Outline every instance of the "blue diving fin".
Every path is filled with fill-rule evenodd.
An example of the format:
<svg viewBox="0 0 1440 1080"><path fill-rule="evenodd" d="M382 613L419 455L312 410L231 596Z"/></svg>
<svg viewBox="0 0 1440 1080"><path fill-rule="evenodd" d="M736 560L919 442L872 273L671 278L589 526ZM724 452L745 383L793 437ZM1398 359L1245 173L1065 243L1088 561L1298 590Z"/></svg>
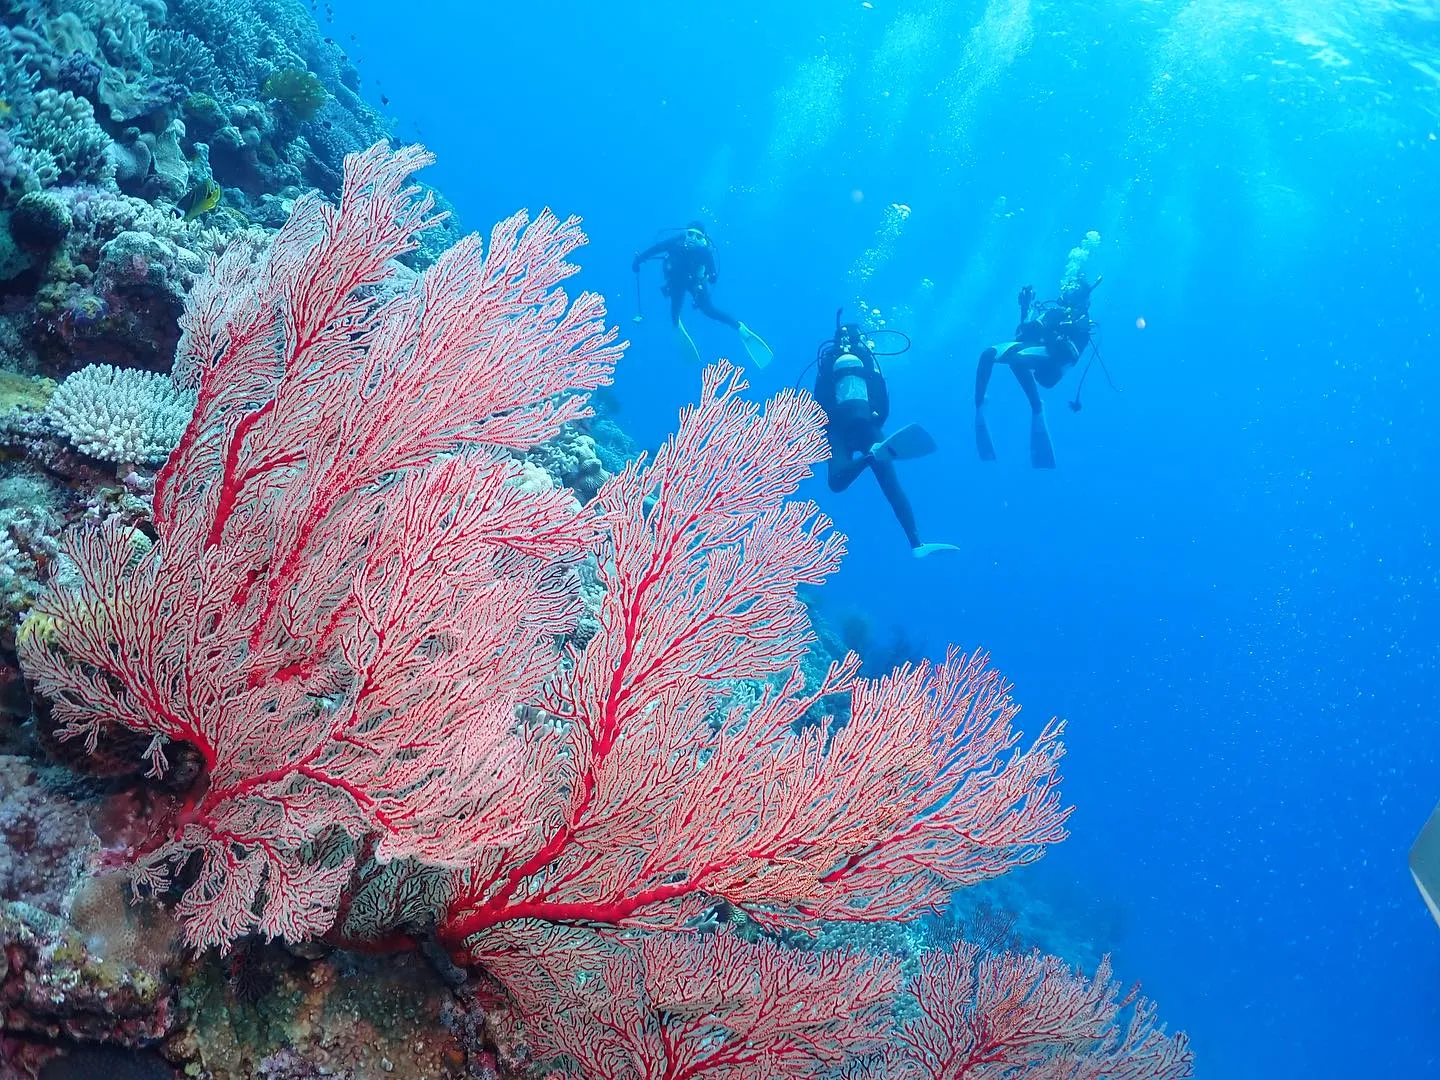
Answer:
<svg viewBox="0 0 1440 1080"><path fill-rule="evenodd" d="M757 367L762 369L768 366L773 358L773 351L763 339L742 322L738 328L743 345L750 359Z"/></svg>
<svg viewBox="0 0 1440 1080"><path fill-rule="evenodd" d="M901 428L871 448L871 453L875 458L888 461L905 460L927 456L936 451L936 444L933 438L924 428L917 424L910 424Z"/></svg>

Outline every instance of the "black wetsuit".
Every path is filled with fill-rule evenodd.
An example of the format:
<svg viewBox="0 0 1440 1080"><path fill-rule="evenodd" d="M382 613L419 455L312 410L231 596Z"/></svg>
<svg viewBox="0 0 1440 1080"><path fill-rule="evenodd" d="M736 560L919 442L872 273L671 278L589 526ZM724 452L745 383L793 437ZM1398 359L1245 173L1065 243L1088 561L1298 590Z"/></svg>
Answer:
<svg viewBox="0 0 1440 1080"><path fill-rule="evenodd" d="M883 425L889 416L888 390L871 350L859 343L859 328L846 327L836 336L847 335L844 347L837 341L825 345L818 358L815 397L828 416L826 432L832 451L828 466L828 480L831 491L845 491L866 467L872 471L913 549L921 546L913 510L900 482L893 461L874 459L869 450L884 439Z"/></svg>
<svg viewBox="0 0 1440 1080"><path fill-rule="evenodd" d="M692 227L653 245L635 257L632 268L638 270L639 264L661 255L665 258L663 292L669 297L672 322L678 325L687 293L692 297L696 308L707 317L736 329L741 325L737 319L715 307L710 295L710 287L717 279L713 243L704 232Z"/></svg>
<svg viewBox="0 0 1440 1080"><path fill-rule="evenodd" d="M1025 319L1016 329L1016 340L1027 345L1043 345L1050 363L1036 366L1035 376L1038 383L1048 389L1057 385L1069 368L1075 365L1089 344L1093 324L1087 314L1059 304L1041 308L1033 319Z"/></svg>
<svg viewBox="0 0 1440 1080"><path fill-rule="evenodd" d="M1025 348L1042 347L1045 351L1045 361L1023 365L1017 364L1011 367L1034 413L1039 414L1043 408L1036 384L1049 389L1058 384L1069 369L1075 365L1090 343L1093 325L1085 308L1068 306L1058 301L1043 305L1032 311L1032 303L1027 295L1022 295L1020 318L1014 340ZM993 366L1003 358L998 347L990 347L981 354L976 375L975 403L978 409L984 404Z"/></svg>

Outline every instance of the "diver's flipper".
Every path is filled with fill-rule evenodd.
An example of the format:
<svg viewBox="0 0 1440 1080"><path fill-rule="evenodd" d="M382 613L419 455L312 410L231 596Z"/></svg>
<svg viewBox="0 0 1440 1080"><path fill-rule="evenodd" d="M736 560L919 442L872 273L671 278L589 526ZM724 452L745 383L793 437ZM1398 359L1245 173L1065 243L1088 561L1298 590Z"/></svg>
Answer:
<svg viewBox="0 0 1440 1080"><path fill-rule="evenodd" d="M696 345L683 324L677 321L675 325L676 338L683 360L692 361L698 365L702 363L702 358Z"/></svg>
<svg viewBox="0 0 1440 1080"><path fill-rule="evenodd" d="M983 406L976 408L975 419L975 436L978 455L981 461L996 461L996 455L985 418Z"/></svg>
<svg viewBox="0 0 1440 1080"><path fill-rule="evenodd" d="M874 445L871 449L872 456L880 460L891 461L917 458L932 454L936 449L936 443L927 431L918 424L910 424L901 428L881 442Z"/></svg>
<svg viewBox="0 0 1440 1080"><path fill-rule="evenodd" d="M1436 806L1409 852L1409 865L1413 878L1434 919L1440 924L1440 806Z"/></svg>
<svg viewBox="0 0 1440 1080"><path fill-rule="evenodd" d="M766 368L773 358L773 351L762 338L743 323L739 323L738 330L743 344L752 362L759 368Z"/></svg>
<svg viewBox="0 0 1440 1080"><path fill-rule="evenodd" d="M960 550L958 546L946 543L929 543L918 545L912 549L913 556L917 559L923 559L934 553Z"/></svg>
<svg viewBox="0 0 1440 1080"><path fill-rule="evenodd" d="M1031 428L1031 460L1033 468L1042 469L1052 469L1056 466L1053 448L1043 412L1032 413Z"/></svg>

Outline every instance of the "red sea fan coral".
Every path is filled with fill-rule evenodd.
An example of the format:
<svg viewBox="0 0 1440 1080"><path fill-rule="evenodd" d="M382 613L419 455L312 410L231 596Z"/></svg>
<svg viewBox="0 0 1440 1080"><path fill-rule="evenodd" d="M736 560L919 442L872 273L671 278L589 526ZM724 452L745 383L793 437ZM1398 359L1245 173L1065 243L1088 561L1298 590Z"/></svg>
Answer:
<svg viewBox="0 0 1440 1080"><path fill-rule="evenodd" d="M769 926L808 925L818 918L875 921L906 917L943 904L952 891L1031 861L1064 835L1057 771L1060 724L1049 725L1030 749L1020 749L1008 687L980 655L906 668L876 682L855 679L855 656L833 666L820 685L806 688L798 666L813 638L797 586L818 583L838 565L843 542L813 504L786 501L825 452L822 411L809 396L782 392L763 410L739 396L745 385L737 370L723 363L708 369L700 404L682 414L679 431L651 462L637 461L602 487L593 503L603 518L601 633L546 688L542 701L563 732L536 747L558 780L543 790L539 832L509 851L489 850L466 878L439 932L457 950L472 936L523 920L675 928L721 898ZM841 693L850 695L849 721L841 730L796 727L818 702ZM730 700L733 679L776 680L748 712Z"/></svg>
<svg viewBox="0 0 1440 1080"><path fill-rule="evenodd" d="M1134 990L1122 995L1113 980L1107 957L1092 980L1068 969L1060 958L1038 954L982 956L977 946L961 942L951 948L926 954L911 992L919 1004L918 1015L899 1028L882 1071L890 1080L992 1080L1022 1076L1039 1080L1183 1080L1193 1075L1193 1060L1185 1035L1168 1036L1157 1023L1154 1007Z"/></svg>
<svg viewBox="0 0 1440 1080"><path fill-rule="evenodd" d="M763 1080L830 1076L841 1063L879 1051L890 1030L890 1001L900 982L898 960L847 952L810 952L787 949L773 942L746 943L729 934L697 935L651 935L636 947L614 946L596 964L583 952L559 952L550 957L555 986L553 1015L529 1023L529 1045L539 1059L559 1057L575 1062L588 1080Z"/></svg>
<svg viewBox="0 0 1440 1080"><path fill-rule="evenodd" d="M822 411L808 395L783 392L763 410L745 400L739 371L723 362L706 371L702 397L652 462L638 461L607 482L584 512L565 494L514 485L519 468L502 451L529 448L586 411L582 393L604 383L618 354L596 296L570 303L557 286L572 271L564 259L583 239L574 221L512 219L496 229L486 259L474 237L452 248L406 291L379 301L393 259L413 249L432 204L404 179L429 156L379 147L351 157L339 208L305 198L261 259L242 246L227 250L189 297L176 379L197 385L196 413L154 485L155 547L140 556L116 526L71 534L65 572L37 607L54 632L29 636L22 659L68 734L92 742L107 722L147 734L153 772L164 772L172 740L198 749L204 773L163 842L139 862L138 883L156 888L194 857L198 876L178 905L192 944L226 944L252 929L293 940L327 931L351 879L356 841L381 864L406 857L455 871L438 936L456 952L491 953L538 923L678 927L721 899L768 926L807 926L817 919L890 920L942 905L953 890L1029 862L1064 835L1057 771L1061 724L1021 749L1008 688L979 655L904 668L879 681L858 680L852 655L807 688L798 666L814 638L796 587L820 582L837 567L844 543L815 505L788 500L825 452ZM580 608L569 560L598 552L601 631L584 650L555 650ZM847 723L798 730L800 719L837 693L850 696ZM730 698L735 679L768 684L751 709ZM542 706L547 723L517 725L517 707Z"/></svg>
<svg viewBox="0 0 1440 1080"><path fill-rule="evenodd" d="M510 482L520 469L502 451L529 448L587 412L583 393L606 382L618 354L598 297L586 294L571 305L558 284L573 271L564 258L584 240L576 221L516 216L495 229L487 257L474 236L453 247L407 290L379 303L371 291L435 221L431 199L405 181L431 157L415 147L393 152L382 144L349 158L339 208L307 196L261 260L240 245L220 256L189 300L176 376L198 386L197 412L155 485L156 546L139 559L120 529L79 530L65 541L69 569L36 606L56 632L28 637L21 659L71 736L91 740L106 721L147 733L153 771L167 769L166 744L179 739L199 749L205 772L172 831L138 866L139 884L156 886L198 852L201 872L178 906L192 945L225 944L252 929L294 941L326 930L352 868L346 855L317 861L312 844L329 830L376 837L378 858L413 856L456 867L526 834L543 783L512 749L515 710L555 671L554 637L572 627L580 606L566 560L592 546L594 527L565 494L525 492Z"/></svg>

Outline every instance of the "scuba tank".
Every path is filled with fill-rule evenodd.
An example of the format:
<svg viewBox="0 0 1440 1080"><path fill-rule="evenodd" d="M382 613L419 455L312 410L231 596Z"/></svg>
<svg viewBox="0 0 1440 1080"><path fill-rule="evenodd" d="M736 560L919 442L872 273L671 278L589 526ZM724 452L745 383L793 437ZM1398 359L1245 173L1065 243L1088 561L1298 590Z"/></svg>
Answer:
<svg viewBox="0 0 1440 1080"><path fill-rule="evenodd" d="M820 405L832 414L843 408L864 410L879 423L883 423L889 414L888 390L877 356L896 355L909 349L909 339L899 331L882 330L872 334L865 331L858 323L843 323L843 309L837 309L834 335L818 344L814 363L817 369L814 393ZM880 353L875 347L873 338L881 333L899 334L904 340L904 347L889 353Z"/></svg>
<svg viewBox="0 0 1440 1080"><path fill-rule="evenodd" d="M872 347L857 324L845 324L838 326L827 351L830 355L832 367L847 358L862 364L866 370L878 373L879 369ZM840 316L837 311L837 321Z"/></svg>
<svg viewBox="0 0 1440 1080"><path fill-rule="evenodd" d="M815 357L799 372L793 385L797 390L812 366L817 368L817 384L840 357L847 354L861 361L867 370L883 387L883 375L877 357L901 355L910 349L911 341L904 332L887 328L867 333L856 323L843 323L843 307L835 313L835 333L817 345ZM873 339L886 334L895 335L903 339L902 347L888 351L877 350Z"/></svg>

